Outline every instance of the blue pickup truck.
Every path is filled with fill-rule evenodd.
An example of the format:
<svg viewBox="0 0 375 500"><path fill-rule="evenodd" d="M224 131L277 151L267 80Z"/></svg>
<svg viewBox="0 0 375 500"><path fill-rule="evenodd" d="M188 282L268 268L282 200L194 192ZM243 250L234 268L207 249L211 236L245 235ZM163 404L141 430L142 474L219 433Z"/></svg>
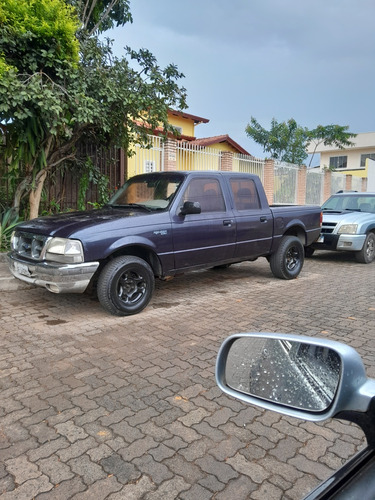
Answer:
<svg viewBox="0 0 375 500"><path fill-rule="evenodd" d="M36 218L18 225L12 237L12 248L8 256L10 270L16 278L43 287L54 293L81 293L94 283L101 306L112 314L122 316L138 313L146 307L152 296L155 278L165 278L180 273L202 268L221 267L244 261L250 261L262 256L269 260L272 272L277 278L292 279L299 275L304 263L304 248L312 244L319 236L321 228L321 208L316 206L291 206L269 207L260 178L249 173L211 172L163 172L144 174L130 178L103 209Z"/></svg>

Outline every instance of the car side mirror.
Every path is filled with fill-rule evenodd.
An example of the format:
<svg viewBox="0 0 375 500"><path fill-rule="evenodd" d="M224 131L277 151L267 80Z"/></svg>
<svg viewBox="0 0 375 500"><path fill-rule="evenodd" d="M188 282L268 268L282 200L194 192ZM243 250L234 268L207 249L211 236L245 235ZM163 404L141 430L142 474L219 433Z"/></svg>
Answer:
<svg viewBox="0 0 375 500"><path fill-rule="evenodd" d="M355 350L344 344L325 339L292 335L263 333L249 333L234 335L226 339L222 345L218 354L216 366L216 380L218 385L225 393L242 401L287 415L311 421L320 421L334 417L341 418L357 423L365 432L368 442L375 441L374 411L375 407L375 380L367 378L362 360Z"/></svg>
<svg viewBox="0 0 375 500"><path fill-rule="evenodd" d="M181 207L179 215L183 215L184 216L190 214L200 214L201 212L201 206L199 202L185 201L182 207Z"/></svg>

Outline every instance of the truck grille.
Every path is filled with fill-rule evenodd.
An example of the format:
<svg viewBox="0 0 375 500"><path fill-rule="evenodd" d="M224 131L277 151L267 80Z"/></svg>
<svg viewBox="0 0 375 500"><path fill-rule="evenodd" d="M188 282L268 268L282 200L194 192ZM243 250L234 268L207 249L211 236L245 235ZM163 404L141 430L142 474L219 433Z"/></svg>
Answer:
<svg viewBox="0 0 375 500"><path fill-rule="evenodd" d="M41 260L44 254L43 250L49 237L42 235L24 232L16 231L13 240L12 249L20 256L35 260Z"/></svg>
<svg viewBox="0 0 375 500"><path fill-rule="evenodd" d="M331 223L325 222L327 223L323 223L321 230L321 233L325 234L329 234L333 232L337 224L335 223Z"/></svg>

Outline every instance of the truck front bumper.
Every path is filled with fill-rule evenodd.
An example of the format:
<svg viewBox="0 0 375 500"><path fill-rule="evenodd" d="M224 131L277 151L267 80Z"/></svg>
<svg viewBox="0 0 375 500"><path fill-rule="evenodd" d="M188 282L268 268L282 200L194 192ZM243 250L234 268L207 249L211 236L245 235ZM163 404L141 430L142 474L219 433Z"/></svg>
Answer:
<svg viewBox="0 0 375 500"><path fill-rule="evenodd" d="M312 246L313 248L327 250L354 251L360 251L363 246L365 241L366 235L342 234L339 235L335 234L323 234L319 238Z"/></svg>
<svg viewBox="0 0 375 500"><path fill-rule="evenodd" d="M75 264L65 264L46 262L32 262L22 259L18 256L11 253L7 255L10 272L18 279L34 285L44 287L51 292L56 293L83 293L86 289L91 279L99 266L99 262L94 262Z"/></svg>

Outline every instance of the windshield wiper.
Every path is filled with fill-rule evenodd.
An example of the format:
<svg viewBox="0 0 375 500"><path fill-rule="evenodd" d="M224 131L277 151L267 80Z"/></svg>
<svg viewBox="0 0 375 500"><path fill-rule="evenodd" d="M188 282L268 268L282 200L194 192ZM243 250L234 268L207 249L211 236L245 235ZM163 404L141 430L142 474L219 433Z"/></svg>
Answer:
<svg viewBox="0 0 375 500"><path fill-rule="evenodd" d="M107 205L113 208L139 208L147 211L148 212L152 212L153 210L149 207L146 206L146 205L134 203L129 203L125 204L118 204L120 205L115 204Z"/></svg>

